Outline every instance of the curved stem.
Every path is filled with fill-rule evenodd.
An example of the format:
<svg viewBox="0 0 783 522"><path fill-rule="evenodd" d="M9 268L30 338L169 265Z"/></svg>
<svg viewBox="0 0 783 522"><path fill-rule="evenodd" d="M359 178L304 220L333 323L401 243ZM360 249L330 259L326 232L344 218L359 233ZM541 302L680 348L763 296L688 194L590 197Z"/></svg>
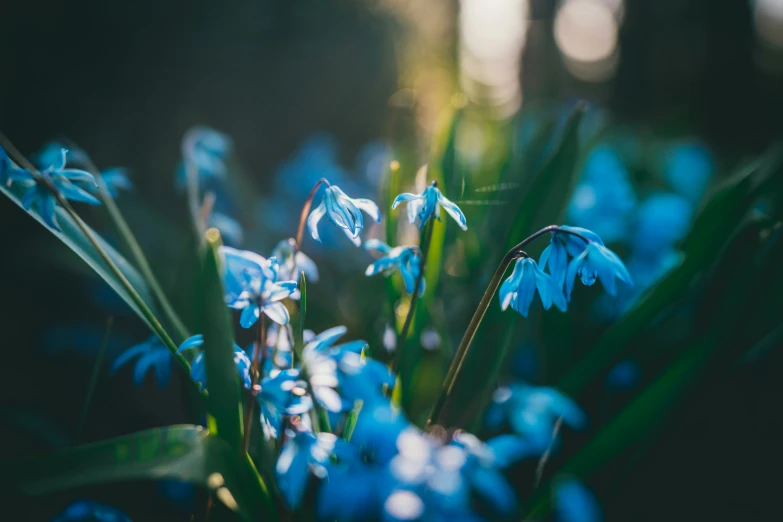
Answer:
<svg viewBox="0 0 783 522"><path fill-rule="evenodd" d="M589 243L590 241L584 236L556 225L550 225L536 232L510 249L506 254L495 272L472 318L456 352L443 383L441 390L428 419L427 426L430 427L439 423L441 412L450 395L471 343L486 312L495 294L501 283L502 278L511 262L521 257L528 257L523 248L534 240L548 233L558 232L575 236Z"/></svg>
<svg viewBox="0 0 783 522"><path fill-rule="evenodd" d="M295 242L294 255L300 250L305 223L306 221L312 205L312 201L320 185L324 183L328 186L330 186L329 182L325 178L321 178L316 183L311 190L303 206L300 216Z"/></svg>
<svg viewBox="0 0 783 522"><path fill-rule="evenodd" d="M416 279L410 303L404 323L397 340L397 349L392 362L392 372L396 373L399 367L403 347L408 335L410 327L412 323L419 297L420 290L426 268L426 261L432 236L434 224L434 219L431 218L428 222L423 241L421 245L420 270Z"/></svg>

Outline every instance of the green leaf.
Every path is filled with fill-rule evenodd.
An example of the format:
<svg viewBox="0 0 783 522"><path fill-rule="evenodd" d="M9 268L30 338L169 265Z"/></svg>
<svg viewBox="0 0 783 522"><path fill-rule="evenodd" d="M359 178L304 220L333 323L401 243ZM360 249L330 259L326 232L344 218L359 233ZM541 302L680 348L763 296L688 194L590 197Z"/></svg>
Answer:
<svg viewBox="0 0 783 522"><path fill-rule="evenodd" d="M62 231L57 231L46 226L37 209L35 207L25 211L40 223L73 251L93 269L128 305L150 328L155 330L123 286L70 216L61 208L56 208L56 219ZM144 279L129 262L96 233L92 231L102 249L106 252L152 312L157 315L155 304L148 287ZM27 188L23 183L15 182L10 186L0 185L0 191L24 210L21 199Z"/></svg>
<svg viewBox="0 0 783 522"><path fill-rule="evenodd" d="M301 358L304 346L304 328L306 316L307 300L306 278L304 272L301 272L298 286L300 293L298 319L294 334L294 353L297 358Z"/></svg>
<svg viewBox="0 0 783 522"><path fill-rule="evenodd" d="M234 336L229 311L225 304L221 273L219 249L222 243L218 229L209 229L206 234L202 252L202 272L199 284L201 317L200 323L204 338L204 353L208 386L207 410L214 419L218 435L228 443L238 454L242 452L242 406L239 379L234 360Z"/></svg>
<svg viewBox="0 0 783 522"><path fill-rule="evenodd" d="M186 482L209 489L224 505L246 520L265 520L276 516L268 492L246 459L236 453L220 438L210 435L201 426L181 425L153 429L109 440L93 443L54 453L0 462L0 469L8 483L21 493L33 496L51 494L92 485L139 480L174 480Z"/></svg>

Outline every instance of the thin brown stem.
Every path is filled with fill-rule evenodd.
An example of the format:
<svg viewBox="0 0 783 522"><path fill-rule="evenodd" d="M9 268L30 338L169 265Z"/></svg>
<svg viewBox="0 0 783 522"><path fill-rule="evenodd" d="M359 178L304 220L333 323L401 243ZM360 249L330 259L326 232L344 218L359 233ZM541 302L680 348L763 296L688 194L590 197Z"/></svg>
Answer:
<svg viewBox="0 0 783 522"><path fill-rule="evenodd" d="M295 243L294 254L301 249L301 245L305 223L311 208L313 199L320 185L324 183L329 187L329 183L325 178L321 178L316 183L311 190L303 206L300 216Z"/></svg>
<svg viewBox="0 0 783 522"><path fill-rule="evenodd" d="M252 428L256 402L255 397L260 390L259 385L259 381L265 365L265 317L263 311L259 308L259 315L257 333L257 338L253 355L251 369L251 387L249 395L250 403L246 409L244 424L244 428L243 447L245 452L249 451L250 436ZM260 368L259 367L259 356L261 357Z"/></svg>

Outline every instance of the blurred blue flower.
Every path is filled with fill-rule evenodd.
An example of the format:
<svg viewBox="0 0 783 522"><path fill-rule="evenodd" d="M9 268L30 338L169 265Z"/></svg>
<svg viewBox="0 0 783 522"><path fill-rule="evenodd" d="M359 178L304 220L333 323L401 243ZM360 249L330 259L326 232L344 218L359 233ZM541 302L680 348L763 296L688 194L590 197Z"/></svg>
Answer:
<svg viewBox="0 0 783 522"><path fill-rule="evenodd" d="M714 173L715 167L715 160L710 150L703 144L696 142L684 142L670 145L664 152L663 177L677 193L687 198L694 203L698 202L704 194Z"/></svg>
<svg viewBox="0 0 783 522"><path fill-rule="evenodd" d="M457 205L445 197L437 187L436 181L433 184L427 187L422 194L403 193L397 196L392 205L392 211L402 202L408 202L408 216L410 224L417 224L420 229L433 217L441 221L440 212L441 207L454 219L463 230L467 230L466 218Z"/></svg>
<svg viewBox="0 0 783 522"><path fill-rule="evenodd" d="M593 494L582 484L574 479L561 479L555 481L554 496L555 520L559 522L600 522L602 518L599 506Z"/></svg>
<svg viewBox="0 0 783 522"><path fill-rule="evenodd" d="M177 186L184 187L187 183L187 167L191 165L198 177L199 185L206 184L212 180L225 178L227 171L226 159L231 152L233 147L231 139L228 135L207 127L191 127L182 138L182 149L183 163L178 170L177 177Z"/></svg>
<svg viewBox="0 0 783 522"><path fill-rule="evenodd" d="M112 198L117 198L121 190L128 191L133 189L133 185L128 176L128 171L126 168L118 167L111 167L100 172L100 176L107 191Z"/></svg>
<svg viewBox="0 0 783 522"><path fill-rule="evenodd" d="M547 449L554 434L554 425L560 417L566 425L579 430L586 424L585 415L574 401L552 388L531 386L526 384L514 384L507 387L500 387L493 395L493 401L487 412L486 422L488 427L497 429L509 424L513 431L523 437L530 443L532 450L541 453Z"/></svg>
<svg viewBox="0 0 783 522"><path fill-rule="evenodd" d="M512 275L504 281L499 290L499 295L502 311L510 306L526 318L530 305L537 290L545 310L549 309L553 304L562 311L566 310L567 304L562 289L554 279L543 271L530 257L517 259Z"/></svg>
<svg viewBox="0 0 783 522"><path fill-rule="evenodd" d="M415 283L420 273L421 261L420 251L418 247L403 246L399 246L392 248L378 239L370 239L364 243L364 248L370 250L375 250L386 255L379 259L367 267L365 275L370 276L382 273L387 276L391 275L395 270L399 270L402 277L405 288L408 293L412 293L415 288ZM419 295L423 295L425 288L425 281L423 277L422 279L419 291Z"/></svg>
<svg viewBox="0 0 783 522"><path fill-rule="evenodd" d="M134 382L138 388L143 384L145 376L151 367L154 369L157 382L159 388L163 388L169 383L171 372L171 353L157 336L152 336L143 342L125 350L113 363L111 369L112 374L116 373L120 368L130 362L132 359L137 358L133 375Z"/></svg>
<svg viewBox="0 0 783 522"><path fill-rule="evenodd" d="M334 343L347 332L346 326L337 326L326 330L314 336L305 346L303 350L302 357L307 363L317 355L324 355L333 358L335 358L344 353L349 352L360 354L367 345L367 342L363 340L355 340L335 346Z"/></svg>
<svg viewBox="0 0 783 522"><path fill-rule="evenodd" d="M318 282L319 276L318 268L312 259L305 255L302 251L295 248L296 244L293 238L280 241L275 247L272 252L272 256L278 260L279 266L279 278L290 280L299 281L301 274L304 273L307 283L313 283ZM291 296L294 300L299 298L299 289Z"/></svg>
<svg viewBox="0 0 783 522"><path fill-rule="evenodd" d="M33 204L37 204L41 217L49 227L59 231L55 214L56 198L50 191L49 186L53 187L66 199L95 205L99 205L100 201L74 183L80 181L89 182L97 186L95 178L88 172L83 170L65 168L67 149L61 149L54 162L40 172L41 181L37 181L35 176L29 171L11 166L6 173L6 178L28 184L29 188L22 198L22 205L25 210L29 210Z"/></svg>
<svg viewBox="0 0 783 522"><path fill-rule="evenodd" d="M278 264L275 258L267 259L255 253L223 246L219 249L224 261L224 282L227 305L233 309L242 310L240 323L243 328L249 328L256 323L262 311L277 324L287 324L290 317L286 308L280 301L290 296L297 288L297 281L278 281Z"/></svg>
<svg viewBox="0 0 783 522"><path fill-rule="evenodd" d="M317 514L320 521L360 522L376 519L387 488L391 481L385 469L370 466L355 458L331 463L326 467L327 475L321 482L317 500Z"/></svg>
<svg viewBox="0 0 783 522"><path fill-rule="evenodd" d="M690 229L693 216L693 207L688 200L675 194L667 193L656 193L649 196L638 208L635 220L634 231L631 242L636 252L653 254L664 249L668 249L685 237Z"/></svg>
<svg viewBox="0 0 783 522"><path fill-rule="evenodd" d="M606 383L609 388L614 390L623 391L631 389L637 385L640 377L640 369L638 364L634 361L628 359L618 363L609 370L606 379Z"/></svg>
<svg viewBox="0 0 783 522"><path fill-rule="evenodd" d="M384 388L390 389L394 387L396 379L394 375L385 364L375 360L363 357L358 353L350 351L345 351L339 355L337 362L339 388L341 396L352 406L357 400L361 400L366 406L389 400L384 396Z"/></svg>
<svg viewBox="0 0 783 522"><path fill-rule="evenodd" d="M626 237L631 214L636 206L636 196L628 177L627 169L616 152L608 146L603 145L594 148L590 153L585 163L581 180L575 189L568 207L568 219L577 225L594 231L608 242L614 242Z"/></svg>
<svg viewBox="0 0 783 522"><path fill-rule="evenodd" d="M630 286L633 284L631 277L623 263L616 254L601 244L591 241L583 252L569 263L566 280L566 297L570 300L571 294L576 276L578 275L585 286L591 286L598 278L609 295L613 296L617 295L616 278Z"/></svg>
<svg viewBox="0 0 783 522"><path fill-rule="evenodd" d="M250 389L252 384L250 373L251 366L251 362L246 353L238 345L234 344L234 362L243 385L245 389ZM193 381L199 384L199 387L202 391L207 389L207 377L205 355L201 350L191 362L191 377ZM199 334L186 339L178 348L177 352L181 353L187 350L192 349L200 348L204 343L203 335Z"/></svg>
<svg viewBox="0 0 783 522"><path fill-rule="evenodd" d="M327 186L324 190L322 202L310 213L307 219L307 227L315 241L321 241L318 229L318 224L325 215L335 224L340 227L356 246L362 245L358 234L364 229L364 221L361 211L366 213L377 222L381 222L381 212L375 203L369 199L348 197L337 185L330 185L327 181Z"/></svg>
<svg viewBox="0 0 783 522"><path fill-rule="evenodd" d="M351 444L357 447L366 461L381 465L387 464L398 453L397 440L402 432L412 426L401 412L387 403L379 403L363 409L357 419L351 439Z"/></svg>
<svg viewBox="0 0 783 522"><path fill-rule="evenodd" d="M575 235L559 231L554 231L551 235L550 243L543 251L539 259L539 265L543 270L548 265L550 274L562 289L564 285L568 266L568 256L575 257L581 254L587 246L587 242ZM572 227L563 225L559 227L564 230L573 232L589 240L597 243L603 245L603 242L598 235L591 231L580 227Z"/></svg>
<svg viewBox="0 0 783 522"><path fill-rule="evenodd" d="M288 369L273 372L273 376L264 378L260 383L261 389L256 398L260 407L261 421L267 436L275 439L281 431L283 416L301 415L309 411L312 407L312 399L306 392L307 385L301 378L299 370L295 369Z"/></svg>
<svg viewBox="0 0 783 522"><path fill-rule="evenodd" d="M207 220L207 226L217 228L220 232L225 244L230 245L241 245L244 240L244 230L240 223L235 219L224 213L216 211L212 211Z"/></svg>
<svg viewBox="0 0 783 522"><path fill-rule="evenodd" d="M7 181L7 172L14 166L7 154L4 148L0 145L0 183L5 184Z"/></svg>
<svg viewBox="0 0 783 522"><path fill-rule="evenodd" d="M76 500L64 509L61 513L51 520L51 522L131 522L130 518L118 509L89 500Z"/></svg>

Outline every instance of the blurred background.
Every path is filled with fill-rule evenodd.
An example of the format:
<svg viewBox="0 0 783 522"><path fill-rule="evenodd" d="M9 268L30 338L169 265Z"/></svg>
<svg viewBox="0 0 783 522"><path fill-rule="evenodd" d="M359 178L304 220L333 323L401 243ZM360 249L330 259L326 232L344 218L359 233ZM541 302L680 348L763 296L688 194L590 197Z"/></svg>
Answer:
<svg viewBox="0 0 783 522"><path fill-rule="evenodd" d="M442 179L444 193L462 207L471 230L463 235L450 223L435 252L442 270L427 282L434 290L413 337L423 355L403 367L414 384L405 404L413 418L424 414L473 310L506 247L506 238L531 173L540 169L576 103L585 100L577 173L552 216L597 231L625 259L637 285L610 301L587 289L573 300L567 326L562 314L488 317L480 343L509 345L501 359L481 363L501 366L501 379L523 379L542 384L555 384L595 341L683 258L682 245L707 194L743 162L764 152L783 130L783 0L427 0L331 0L211 2L3 1L0 5L0 129L30 158L53 139L80 146L100 168L128 167L135 188L117 200L166 289L193 329L189 308L187 203L178 181L184 133L193 126L207 125L231 137L230 182L218 188L217 212L230 219L223 230L227 243L268 255L279 240L294 236L301 206L315 181L324 176L351 195L374 198L389 216L389 179L396 179L400 192L423 188L426 177ZM71 253L9 200L1 198L0 211L3 362L0 367L2 457L58 448L189 419L177 371L164 387L150 374L136 387L130 368L112 373L111 360L150 335L124 304ZM776 413L783 395L783 357L775 350L736 366L688 395L644 448L590 481L610 520L763 519L776 510L783 424ZM352 336L368 339L377 358L389 357L384 335L408 310L400 284L362 276L373 257L330 229L321 245L307 238L303 248L319 265L321 279L308 288L308 326L316 331L346 323ZM635 390L665 367L692 330L693 302L654 333L640 337L603 378L579 396L597 427L631 398ZM115 319L87 418L77 431L84 395L110 315ZM417 230L389 219L368 229L365 236L416 244ZM123 250L102 208L77 208L101 235ZM171 494L160 495L155 508L171 515ZM389 161L400 161L399 179L390 177ZM123 494L110 488L99 493L110 499Z"/></svg>

